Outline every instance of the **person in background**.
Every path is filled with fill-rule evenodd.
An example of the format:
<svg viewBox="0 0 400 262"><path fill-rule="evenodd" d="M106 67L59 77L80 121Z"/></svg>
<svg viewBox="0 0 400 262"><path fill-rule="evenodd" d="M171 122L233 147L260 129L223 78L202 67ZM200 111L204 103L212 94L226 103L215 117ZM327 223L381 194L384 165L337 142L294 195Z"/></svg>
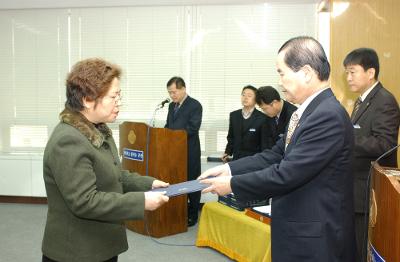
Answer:
<svg viewBox="0 0 400 262"><path fill-rule="evenodd" d="M230 113L229 120L229 128L227 138L228 143L227 143L225 151L221 158L223 162L227 162L232 157L233 161L246 156L249 156L261 151L261 144L262 136L261 127L266 122L266 118L260 111L255 108L256 102L256 95L257 89L249 84L242 89L241 97L241 101L243 108Z"/></svg>
<svg viewBox="0 0 400 262"><path fill-rule="evenodd" d="M378 157L397 145L400 119L399 105L395 98L378 80L379 72L379 61L377 53L373 49L367 48L360 48L352 51L346 56L343 62L345 69L346 77L350 91L358 94L351 116L351 120L354 126L354 133L355 141L353 165L354 184L355 216L355 225L357 249L357 261L363 262L367 260L368 218L369 211L367 190L368 190L367 180L372 161L375 161ZM385 158L381 159L380 164L384 166L393 167L397 167L397 155L395 151Z"/></svg>
<svg viewBox="0 0 400 262"><path fill-rule="evenodd" d="M153 188L167 187L168 184L150 177L145 177L138 174L122 170L117 149L110 130L106 123L113 123L118 115L121 101L120 79L121 71L118 66L101 59L94 58L80 61L74 65L66 80L66 99L65 108L60 115L60 122L55 128L45 148L43 162L43 176L47 193L48 207L47 218L42 245L42 261L77 261L95 262L102 261L118 261L118 255L128 249L127 237L123 220L142 219L146 210L155 210L169 200L163 193L145 192Z"/></svg>
<svg viewBox="0 0 400 262"><path fill-rule="evenodd" d="M276 65L280 78L279 82L288 101L301 106L292 114L287 131L272 149L209 169L199 177L200 183L210 184L203 192L212 192L222 196L233 192L238 201L245 202L272 197L271 220L271 246L273 262L313 261L336 262L353 262L355 258L353 198L353 178L351 174L351 156L353 149L353 127L347 113L337 100L329 86L330 65L321 44L312 37L303 36L290 39L279 49Z"/></svg>
<svg viewBox="0 0 400 262"><path fill-rule="evenodd" d="M187 160L187 172L188 180L194 180L201 174L201 154L199 132L202 120L202 105L195 99L189 96L186 91L186 85L183 79L180 77L174 76L167 83L167 90L172 101L169 106L167 119L165 127L166 128L177 130L185 130L187 134L188 155ZM197 222L200 203L201 192L196 192L188 194L188 226L194 226Z"/></svg>
<svg viewBox="0 0 400 262"><path fill-rule="evenodd" d="M258 88L256 98L257 104L268 117L266 122L262 129L262 149L271 149L276 143L283 135L287 128L290 119L293 112L296 111L297 107L288 102L283 100L276 89L270 86L263 86Z"/></svg>

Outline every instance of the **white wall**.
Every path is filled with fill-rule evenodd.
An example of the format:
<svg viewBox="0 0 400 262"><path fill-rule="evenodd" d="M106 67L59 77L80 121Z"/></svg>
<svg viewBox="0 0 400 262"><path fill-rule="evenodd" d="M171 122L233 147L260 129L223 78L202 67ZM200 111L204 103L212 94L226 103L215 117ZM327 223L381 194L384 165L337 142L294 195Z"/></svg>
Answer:
<svg viewBox="0 0 400 262"><path fill-rule="evenodd" d="M45 197L46 195L42 172L42 155L9 155L0 155L0 165L1 169L0 182L0 195L15 196Z"/></svg>

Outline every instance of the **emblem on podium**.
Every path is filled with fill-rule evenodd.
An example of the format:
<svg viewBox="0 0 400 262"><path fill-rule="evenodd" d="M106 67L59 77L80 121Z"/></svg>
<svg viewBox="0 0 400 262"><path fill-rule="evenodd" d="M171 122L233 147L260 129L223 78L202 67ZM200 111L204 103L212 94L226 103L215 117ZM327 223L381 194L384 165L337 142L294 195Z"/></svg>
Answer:
<svg viewBox="0 0 400 262"><path fill-rule="evenodd" d="M136 135L134 131L132 130L130 130L128 135L128 139L129 143L133 145L136 141Z"/></svg>

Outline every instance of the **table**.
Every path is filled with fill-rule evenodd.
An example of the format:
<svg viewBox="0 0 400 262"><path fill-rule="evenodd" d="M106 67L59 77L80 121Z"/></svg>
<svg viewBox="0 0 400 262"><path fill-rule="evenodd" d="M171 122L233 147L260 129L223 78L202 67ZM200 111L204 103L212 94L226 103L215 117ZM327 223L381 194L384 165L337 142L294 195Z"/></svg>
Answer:
<svg viewBox="0 0 400 262"><path fill-rule="evenodd" d="M247 216L242 212L233 209L217 202L207 202L203 206L199 223L198 233L196 242L196 246L201 247L208 246L224 254L234 260L246 262L271 262L270 226L255 219Z"/></svg>

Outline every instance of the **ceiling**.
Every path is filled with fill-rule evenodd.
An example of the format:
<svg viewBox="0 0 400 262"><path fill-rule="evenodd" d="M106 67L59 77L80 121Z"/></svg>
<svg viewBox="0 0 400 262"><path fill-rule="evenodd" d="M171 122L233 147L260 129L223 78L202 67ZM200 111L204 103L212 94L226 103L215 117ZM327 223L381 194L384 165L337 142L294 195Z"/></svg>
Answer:
<svg viewBox="0 0 400 262"><path fill-rule="evenodd" d="M248 0L11 0L0 1L0 9L20 9L43 8L62 8L85 7L106 7L129 6L156 6L179 5L230 5L251 4L274 3L292 4L307 3L317 3L321 0Z"/></svg>

